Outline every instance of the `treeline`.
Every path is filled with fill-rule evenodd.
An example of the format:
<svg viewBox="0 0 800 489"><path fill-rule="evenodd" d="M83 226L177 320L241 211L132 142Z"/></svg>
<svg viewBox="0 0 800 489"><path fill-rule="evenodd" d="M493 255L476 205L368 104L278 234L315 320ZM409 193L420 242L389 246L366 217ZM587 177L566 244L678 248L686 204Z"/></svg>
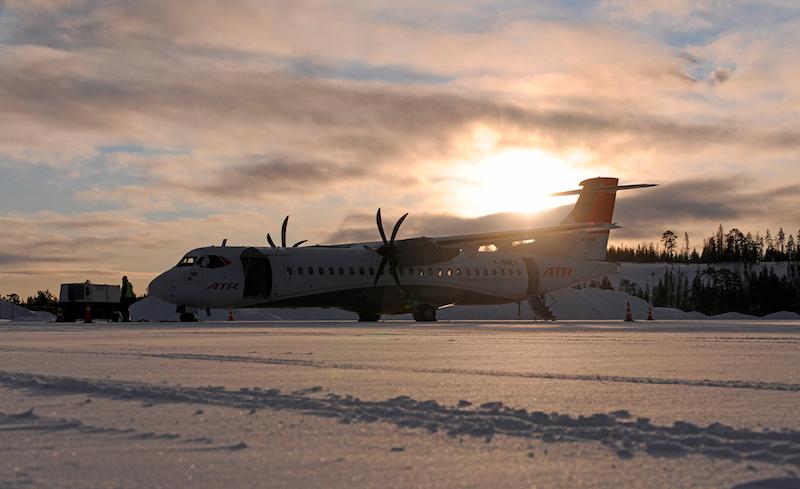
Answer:
<svg viewBox="0 0 800 489"><path fill-rule="evenodd" d="M620 282L619 290L641 298L659 307L672 307L687 311L698 311L708 315L714 315L732 311L751 315L760 316L780 311L800 311L800 264L788 263L786 275L778 276L771 267L758 267L757 271L749 267L744 268L744 274L725 268L707 267L698 271L691 281L683 270L668 268L651 290L648 284L644 290L637 284L624 279Z"/></svg>
<svg viewBox="0 0 800 489"><path fill-rule="evenodd" d="M690 248L690 239L687 232L680 236L670 230L664 232L658 245L654 242L640 243L635 246L610 246L607 253L607 260L646 263L662 262L681 263L711 263L732 262L749 263L785 261L800 261L800 230L796 237L791 234L787 235L781 227L774 237L768 228L763 236L758 232L743 232L735 227L726 232L721 224L716 232L703 240L701 249Z"/></svg>
<svg viewBox="0 0 800 489"><path fill-rule="evenodd" d="M54 312L57 307L58 299L48 290L43 291L39 290L34 296L28 296L26 300L23 301L18 294L12 293L1 297L4 301L14 304L22 306L30 310L37 310Z"/></svg>

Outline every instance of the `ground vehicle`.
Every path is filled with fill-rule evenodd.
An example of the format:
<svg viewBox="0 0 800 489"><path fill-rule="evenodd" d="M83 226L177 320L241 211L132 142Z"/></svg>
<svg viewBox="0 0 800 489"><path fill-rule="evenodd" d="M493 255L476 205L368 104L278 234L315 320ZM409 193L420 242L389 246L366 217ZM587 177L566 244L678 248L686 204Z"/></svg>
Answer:
<svg viewBox="0 0 800 489"><path fill-rule="evenodd" d="M89 307L92 319L105 319L114 321L120 319L120 303L121 287L117 285L93 284L88 281L83 283L71 283L61 284L58 306L65 322L72 322L76 320L84 320Z"/></svg>

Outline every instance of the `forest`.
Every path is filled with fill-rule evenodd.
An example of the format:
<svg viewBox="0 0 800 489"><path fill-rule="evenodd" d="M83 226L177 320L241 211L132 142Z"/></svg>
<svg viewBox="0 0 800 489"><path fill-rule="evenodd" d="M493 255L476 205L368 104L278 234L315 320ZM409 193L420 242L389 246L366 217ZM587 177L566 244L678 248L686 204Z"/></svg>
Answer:
<svg viewBox="0 0 800 489"><path fill-rule="evenodd" d="M643 289L637 284L624 279L620 281L619 290L641 298L659 307L670 307L712 315L733 311L758 316L780 311L800 311L800 251L796 237L785 233L782 226L774 236L768 229L762 236L759 232L743 232L736 228L726 231L721 224L715 232L703 240L700 250L690 247L689 237L686 233L681 237L669 230L664 232L658 245L652 242L629 246L609 246L607 260L619 262L697 264L697 268L688 273L687 267L668 268L652 287L647 286ZM772 266L764 266L776 262L787 262L785 274L776 274ZM607 288L609 284L599 281L598 286Z"/></svg>
<svg viewBox="0 0 800 489"><path fill-rule="evenodd" d="M773 235L768 228L763 236L758 232L744 232L735 227L727 231L720 225L717 230L703 241L699 251L696 247L690 249L690 240L687 232L680 236L671 230L664 231L659 244L652 242L640 243L635 246L621 245L609 245L607 260L617 262L653 263L658 262L683 263L718 263L731 262L746 263L800 261L800 244L795 236L785 233L782 227ZM800 229L796 235L800 238Z"/></svg>

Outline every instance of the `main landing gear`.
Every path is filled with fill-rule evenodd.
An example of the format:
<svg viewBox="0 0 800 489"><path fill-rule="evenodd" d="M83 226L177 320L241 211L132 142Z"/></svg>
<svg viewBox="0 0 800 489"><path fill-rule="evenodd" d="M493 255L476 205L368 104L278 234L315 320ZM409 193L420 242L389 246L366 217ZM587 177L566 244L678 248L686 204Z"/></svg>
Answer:
<svg viewBox="0 0 800 489"><path fill-rule="evenodd" d="M412 314L415 321L422 322L436 322L436 313L437 309L433 306L429 304L420 304Z"/></svg>

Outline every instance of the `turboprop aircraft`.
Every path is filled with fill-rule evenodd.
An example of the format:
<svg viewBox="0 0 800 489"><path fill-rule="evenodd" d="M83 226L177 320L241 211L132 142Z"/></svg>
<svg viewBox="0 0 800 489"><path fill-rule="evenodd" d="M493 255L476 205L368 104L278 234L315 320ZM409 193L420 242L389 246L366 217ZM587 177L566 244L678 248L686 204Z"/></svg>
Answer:
<svg viewBox="0 0 800 489"><path fill-rule="evenodd" d="M416 321L435 321L438 309L454 305L482 305L527 302L536 315L544 319L555 319L545 303L548 293L615 272L617 264L604 261L610 231L619 227L612 220L617 191L655 186L651 184L619 185L618 178L591 178L580 183L581 189L558 193L553 195L579 195L575 206L561 223L553 226L473 234L397 239L398 231L408 214L402 215L387 238L379 208L375 219L381 241L327 245L301 246L305 240L287 247L286 232L288 217L283 222L280 247L267 235L268 247L222 245L198 248L187 253L176 266L158 276L149 284L149 293L174 305L182 321L195 321L194 312L204 309L270 307L280 308L333 307L356 312L360 321L377 321L381 315L410 313Z"/></svg>

